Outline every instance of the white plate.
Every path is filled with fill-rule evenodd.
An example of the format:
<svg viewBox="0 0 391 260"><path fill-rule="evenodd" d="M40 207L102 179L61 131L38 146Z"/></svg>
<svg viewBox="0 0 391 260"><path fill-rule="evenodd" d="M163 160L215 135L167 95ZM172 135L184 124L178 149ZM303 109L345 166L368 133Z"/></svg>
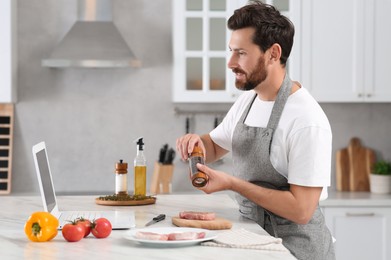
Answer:
<svg viewBox="0 0 391 260"><path fill-rule="evenodd" d="M140 244L149 246L168 247L175 247L195 245L200 243L204 241L211 240L217 237L217 231L212 231L205 229L196 228L174 227L159 227L157 228L151 228L137 229L131 230L126 232L124 236L125 239L140 243ZM154 240L142 239L136 238L136 233L140 231L143 232L151 232L161 234L179 233L186 232L205 232L205 237L200 239L190 240L173 240L169 241L159 240Z"/></svg>

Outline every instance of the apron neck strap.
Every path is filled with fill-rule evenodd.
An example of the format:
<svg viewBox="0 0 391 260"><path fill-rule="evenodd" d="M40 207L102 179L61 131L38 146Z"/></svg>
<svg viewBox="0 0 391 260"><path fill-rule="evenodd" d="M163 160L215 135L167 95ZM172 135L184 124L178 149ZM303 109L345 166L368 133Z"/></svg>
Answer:
<svg viewBox="0 0 391 260"><path fill-rule="evenodd" d="M272 111L267 127L272 129L275 130L277 126L279 121L286 102L291 92L291 89L293 84L290 78L286 72L284 79L277 95L277 97L274 105Z"/></svg>

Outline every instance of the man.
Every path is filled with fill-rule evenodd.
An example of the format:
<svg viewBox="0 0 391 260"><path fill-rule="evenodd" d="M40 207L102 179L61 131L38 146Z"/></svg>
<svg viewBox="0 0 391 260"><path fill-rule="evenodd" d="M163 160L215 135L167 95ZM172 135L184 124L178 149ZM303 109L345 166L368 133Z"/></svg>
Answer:
<svg viewBox="0 0 391 260"><path fill-rule="evenodd" d="M232 30L229 46L231 53L228 65L235 75L237 88L245 91L234 104L220 125L208 134L202 135L188 134L177 139L177 149L183 160L187 159L196 144L204 150L206 163L213 162L231 151L234 167L232 175L212 169L204 165L197 164L198 169L207 174L209 178L208 184L200 189L207 193L225 190L236 191L240 214L255 221L272 235L283 238L283 244L299 259L335 259L332 238L318 205L319 199L327 197L327 188L330 184L331 152L332 133L327 117L314 99L300 83L291 81L286 70L286 64L293 44L294 28L291 22L273 7L259 2L253 2L235 11L228 21L228 28Z"/></svg>

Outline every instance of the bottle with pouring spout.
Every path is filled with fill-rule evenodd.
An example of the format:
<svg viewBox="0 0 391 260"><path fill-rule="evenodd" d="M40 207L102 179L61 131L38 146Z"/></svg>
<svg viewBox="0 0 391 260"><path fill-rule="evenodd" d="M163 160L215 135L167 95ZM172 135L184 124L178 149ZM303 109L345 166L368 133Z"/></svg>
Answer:
<svg viewBox="0 0 391 260"><path fill-rule="evenodd" d="M137 140L137 152L136 156L134 160L134 195L139 196L145 196L146 194L146 158L144 154L144 144L143 139L142 137Z"/></svg>
<svg viewBox="0 0 391 260"><path fill-rule="evenodd" d="M192 183L193 186L198 187L203 187L207 184L208 180L208 176L203 172L202 172L196 167L197 163L205 164L204 161L204 155L202 150L198 145L194 146L193 150L191 154L189 154L189 161L190 175Z"/></svg>

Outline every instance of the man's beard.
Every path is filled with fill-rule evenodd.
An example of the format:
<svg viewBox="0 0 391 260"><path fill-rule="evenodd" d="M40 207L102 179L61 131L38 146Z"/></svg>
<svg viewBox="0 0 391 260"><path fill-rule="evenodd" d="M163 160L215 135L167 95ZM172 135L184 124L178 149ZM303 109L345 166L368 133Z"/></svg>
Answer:
<svg viewBox="0 0 391 260"><path fill-rule="evenodd" d="M250 73L248 77L247 76L247 72L246 74L243 70L237 69L233 69L233 73L238 73L236 72L242 73L246 76L247 80L245 82L241 82L237 80L236 79L235 84L237 89L246 91L254 89L256 87L266 79L267 75L267 71L265 70L264 59L265 58L261 57L258 62L255 68L255 70Z"/></svg>

